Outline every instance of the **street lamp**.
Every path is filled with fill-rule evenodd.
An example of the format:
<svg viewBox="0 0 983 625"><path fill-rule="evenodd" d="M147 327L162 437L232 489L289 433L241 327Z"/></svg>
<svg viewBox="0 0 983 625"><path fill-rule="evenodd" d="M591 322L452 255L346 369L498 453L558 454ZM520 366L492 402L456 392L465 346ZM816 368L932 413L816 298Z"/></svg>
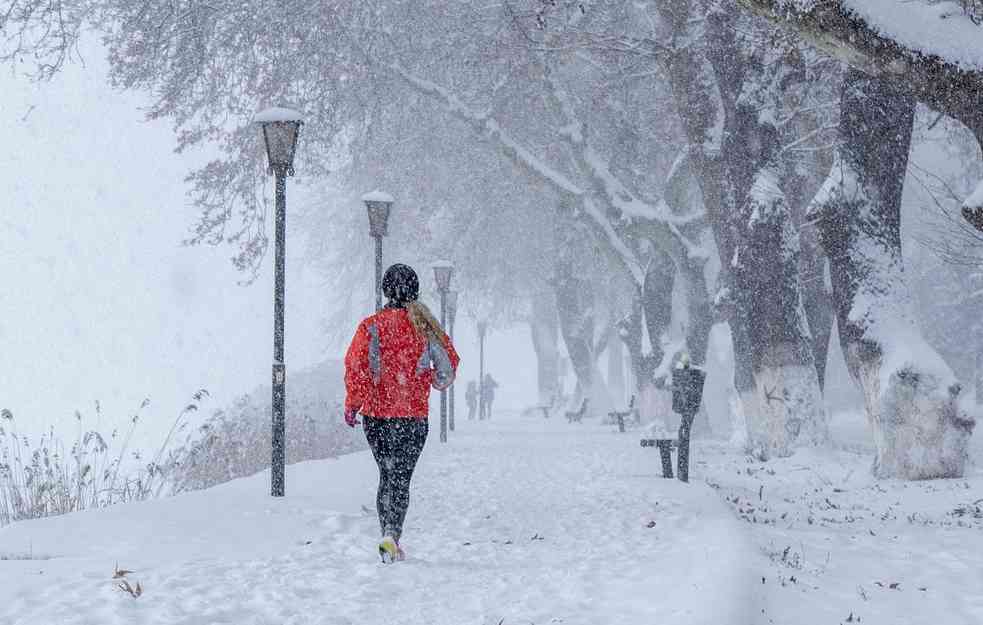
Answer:
<svg viewBox="0 0 983 625"><path fill-rule="evenodd" d="M370 234L375 240L375 280L376 310L382 310L382 269L383 253L382 240L388 233L388 221L394 198L389 194L380 190L376 190L362 195L362 200L365 204L368 214Z"/></svg>
<svg viewBox="0 0 983 625"><path fill-rule="evenodd" d="M258 113L253 121L261 127L268 158L269 170L275 177L275 274L274 297L274 349L272 369L272 446L271 469L271 494L275 497L284 497L285 485L285 382L284 347L284 304L286 201L286 177L294 174L293 162L299 133L303 120L298 112L283 107L273 107Z"/></svg>
<svg viewBox="0 0 983 625"><path fill-rule="evenodd" d="M454 329L457 307L458 291L451 290L447 294L448 333L453 342ZM449 389L449 427L450 431L455 431L455 384L452 383Z"/></svg>
<svg viewBox="0 0 983 625"><path fill-rule="evenodd" d="M486 419L485 385L484 362L484 350L485 338L488 327L487 321L480 321L477 323L480 345L479 370L479 420Z"/></svg>
<svg viewBox="0 0 983 625"><path fill-rule="evenodd" d="M448 293L453 272L453 264L448 261L438 261L433 264L434 276L437 288L441 298L441 327L447 329L447 305ZM440 442L447 442L447 392L445 388L441 393L440 424Z"/></svg>

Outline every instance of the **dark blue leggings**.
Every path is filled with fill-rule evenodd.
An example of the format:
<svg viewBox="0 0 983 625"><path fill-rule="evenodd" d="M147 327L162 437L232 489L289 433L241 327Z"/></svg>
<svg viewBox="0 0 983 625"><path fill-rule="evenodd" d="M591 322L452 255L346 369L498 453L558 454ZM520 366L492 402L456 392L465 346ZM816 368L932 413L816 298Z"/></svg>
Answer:
<svg viewBox="0 0 983 625"><path fill-rule="evenodd" d="M379 469L380 476L377 497L377 509L382 536L391 535L398 543L409 503L409 488L412 475L428 435L428 421L406 418L379 419L371 417L364 417L364 428L367 440Z"/></svg>

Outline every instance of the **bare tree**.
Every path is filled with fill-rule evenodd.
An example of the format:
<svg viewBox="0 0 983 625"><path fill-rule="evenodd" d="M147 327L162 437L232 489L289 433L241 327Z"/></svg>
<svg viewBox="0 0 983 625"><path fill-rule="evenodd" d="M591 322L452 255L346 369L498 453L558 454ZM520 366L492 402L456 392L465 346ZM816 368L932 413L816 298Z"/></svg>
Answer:
<svg viewBox="0 0 983 625"><path fill-rule="evenodd" d="M50 79L70 60L80 58L77 47L79 39L100 4L94 0L8 0L0 5L0 62L18 67L24 67L25 73L37 79Z"/></svg>

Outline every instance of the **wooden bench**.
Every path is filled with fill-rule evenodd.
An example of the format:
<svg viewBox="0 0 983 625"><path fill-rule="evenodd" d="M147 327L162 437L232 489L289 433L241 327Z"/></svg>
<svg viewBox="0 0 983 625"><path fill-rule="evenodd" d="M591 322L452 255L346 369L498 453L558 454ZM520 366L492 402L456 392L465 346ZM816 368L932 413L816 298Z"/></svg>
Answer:
<svg viewBox="0 0 983 625"><path fill-rule="evenodd" d="M678 448L678 441L675 439L641 439L641 447L658 447L661 457L663 477L669 479L673 478L672 458L671 452L673 448Z"/></svg>
<svg viewBox="0 0 983 625"><path fill-rule="evenodd" d="M579 410L575 412L567 411L565 415L569 423L575 423L573 422L581 423L586 414L589 402L588 398L584 398Z"/></svg>
<svg viewBox="0 0 983 625"><path fill-rule="evenodd" d="M624 433L625 431L625 418L631 415L634 411L635 395L632 395L630 399L628 407L626 411L613 411L608 413L609 418L619 426L619 432Z"/></svg>

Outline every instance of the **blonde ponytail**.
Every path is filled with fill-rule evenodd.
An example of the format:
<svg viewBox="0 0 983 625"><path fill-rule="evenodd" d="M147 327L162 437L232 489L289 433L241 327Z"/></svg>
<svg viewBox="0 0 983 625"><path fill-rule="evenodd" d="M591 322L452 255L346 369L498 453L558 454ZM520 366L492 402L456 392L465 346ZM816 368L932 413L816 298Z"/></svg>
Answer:
<svg viewBox="0 0 983 625"><path fill-rule="evenodd" d="M432 338L443 344L446 339L446 334L428 308L423 304L417 301L412 301L405 305L412 325L420 336L428 339Z"/></svg>

